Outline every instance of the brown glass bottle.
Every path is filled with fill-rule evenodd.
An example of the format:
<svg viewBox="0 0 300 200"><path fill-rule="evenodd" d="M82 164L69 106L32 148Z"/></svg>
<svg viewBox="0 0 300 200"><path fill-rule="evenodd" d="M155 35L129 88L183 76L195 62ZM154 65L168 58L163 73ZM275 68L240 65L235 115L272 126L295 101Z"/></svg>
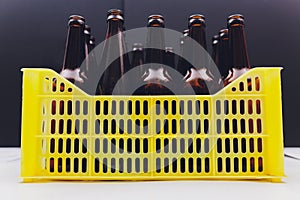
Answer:
<svg viewBox="0 0 300 200"><path fill-rule="evenodd" d="M190 68L190 64L185 60L187 58L189 42L190 37L189 36L189 29L187 29L183 31L183 35L180 38L180 50L181 56L178 57L178 62L176 66L176 70L183 76L185 76Z"/></svg>
<svg viewBox="0 0 300 200"><path fill-rule="evenodd" d="M214 73L212 74L218 74L218 73L222 74L221 73L219 66L220 52L220 39L219 35L214 35L212 39L212 55L211 53L212 60L216 66L216 68L213 68L212 72ZM217 79L217 84L220 85L221 85L222 81L221 76L218 81Z"/></svg>
<svg viewBox="0 0 300 200"><path fill-rule="evenodd" d="M250 69L250 65L247 46L246 42L245 29L244 17L240 14L236 14L228 17L228 27L229 41L230 63L230 72L226 79L225 78L224 84L229 84L239 77L245 73ZM250 165L244 163L242 167L250 171L254 171L254 157L250 161ZM250 115L250 109L252 113L253 108L252 101L247 101L246 106L247 104L247 109ZM253 134L254 130L253 123L249 123L249 132ZM249 141L250 148L254 147L254 140ZM247 169L247 166L250 166L250 169Z"/></svg>
<svg viewBox="0 0 300 200"><path fill-rule="evenodd" d="M80 75L81 75L81 76L84 80L86 82L88 80L89 74L90 63L89 62L90 58L89 60L89 51L88 46L90 41L91 33L91 28L87 25L85 25L84 33L85 39L85 62L83 64Z"/></svg>
<svg viewBox="0 0 300 200"><path fill-rule="evenodd" d="M222 80L223 80L228 76L230 68L230 55L229 44L229 40L228 29L221 29L219 33L220 40L219 45L220 52L219 55L219 68Z"/></svg>
<svg viewBox="0 0 300 200"><path fill-rule="evenodd" d="M209 84L213 84L213 77L212 77L210 72L209 71L206 67L206 65L208 65L207 55L194 50L189 53L193 54L190 56L194 63L199 64L199 69L196 69L195 66L191 66L188 73L185 78L186 84L189 84L194 90L195 94L200 95L204 95L209 94ZM206 51L207 49L206 36L206 32L205 28L206 26L205 22L205 18L203 15L195 14L196 15L191 15L189 18L189 36L194 40L200 44ZM192 42L191 47L196 46Z"/></svg>
<svg viewBox="0 0 300 200"><path fill-rule="evenodd" d="M93 50L95 47L95 40L94 36L91 35L91 29L90 27L86 25L85 28L85 43L86 41L85 47L85 51L86 57L85 61L82 66L83 68L84 66L84 71L82 71L81 76L85 78L85 82L82 86L81 88L87 93L91 95L95 95L95 86L98 82L98 78L97 73L98 68L95 53Z"/></svg>
<svg viewBox="0 0 300 200"><path fill-rule="evenodd" d="M212 39L212 60L211 64L213 62L215 63L210 65L211 68L210 68L214 78L212 90L212 92L216 92L222 89L224 85L223 82L224 70L221 66L221 60L223 55L221 51L221 40L219 35L215 35Z"/></svg>
<svg viewBox="0 0 300 200"><path fill-rule="evenodd" d="M73 83L83 83L84 81L80 75L80 69L81 65L84 60L85 56L85 39L84 34L85 20L82 16L78 15L70 15L68 23L68 31L63 64L62 70L60 75L68 80ZM63 114L65 109L65 103L67 102L61 101L52 101L51 110L52 114ZM62 164L60 160L57 160L57 165L54 165L54 159L50 159L50 172L54 172L56 170L60 172L62 171ZM51 134L59 133L63 133L63 124L59 123L57 130L53 119L51 125L51 131L50 129ZM55 140L50 139L50 149L55 149ZM72 127L68 122L66 132L72 133ZM60 84L59 91L64 91L65 89L63 84ZM53 87L54 91L56 91L56 80L54 80ZM72 108L68 107L67 113L71 113ZM66 171L70 171L70 166L66 166ZM56 112L57 103L60 109ZM75 133L78 133L75 127Z"/></svg>
<svg viewBox="0 0 300 200"><path fill-rule="evenodd" d="M195 94L195 93L192 87L186 83L185 79L186 77L189 73L191 68L192 68L192 64L190 62L192 49L191 46L191 39L189 36L189 29L185 29L187 30L184 30L182 35L180 38L180 54L182 55L176 55L178 61L175 68L179 73L181 77L177 77L172 74L173 79L176 80L177 84L181 86L177 94L182 95L191 95Z"/></svg>
<svg viewBox="0 0 300 200"><path fill-rule="evenodd" d="M81 16L77 15L73 15L69 17L69 23L67 40L66 45L64 58L62 70L60 74L71 82L73 83L77 82L82 83L85 81L80 76L80 67L85 58L85 38L84 33L85 23L85 19Z"/></svg>
<svg viewBox="0 0 300 200"><path fill-rule="evenodd" d="M104 72L100 78L97 88L96 93L98 95L113 95L111 94L119 95L124 94L123 85L123 81L122 77L124 73L130 69L128 54L124 54L125 50L125 46L123 34L124 24L124 20L122 11L118 9L112 9L108 11L107 18L107 30L103 50L100 59L100 67L107 67ZM112 58L113 53L119 55L119 57L110 63L109 62ZM121 84L118 84L118 88L116 85L118 81L121 81ZM118 35L112 39L109 38L116 35Z"/></svg>
<svg viewBox="0 0 300 200"><path fill-rule="evenodd" d="M219 66L219 48L220 42L219 44L220 39L219 35L214 35L212 39L212 58L216 65Z"/></svg>
<svg viewBox="0 0 300 200"><path fill-rule="evenodd" d="M84 80L81 76L81 71L80 67L85 58L85 38L84 34L85 20L82 16L78 15L72 15L69 17L68 28L68 33L67 38L64 58L62 70L60 75L68 80L73 83L79 83L81 86L84 82ZM64 102L60 101L59 109L59 113L64 113ZM60 86L60 92L65 90L63 83ZM55 111L57 105L52 105L52 109ZM68 108L68 113L70 113L71 108ZM59 130L63 129L59 126ZM66 130L70 130L69 126Z"/></svg>
<svg viewBox="0 0 300 200"><path fill-rule="evenodd" d="M206 26L205 17L202 15L198 14L194 14L194 15L189 16L189 25L188 23L189 31L189 36L197 42L206 50L207 50L206 32Z"/></svg>
<svg viewBox="0 0 300 200"><path fill-rule="evenodd" d="M227 21L229 21L231 19L236 19L240 18L244 20L244 16L240 14L235 14L228 16Z"/></svg>
<svg viewBox="0 0 300 200"><path fill-rule="evenodd" d="M241 17L241 15L233 15L228 18L228 27L229 43L230 61L229 59L230 65L230 71L229 75L225 78L224 84L227 85L246 72L250 69L250 65L247 47L246 43L245 30L244 17Z"/></svg>
<svg viewBox="0 0 300 200"><path fill-rule="evenodd" d="M167 72L166 68L163 65L163 58L165 47L164 32L163 27L164 29L164 20L163 16L159 15L152 15L148 17L148 23L147 27L149 27L147 35L147 49L145 50L146 56L145 63L148 64L143 67L144 72L142 78L142 86L137 89L137 92L142 95L170 95L174 94L163 84L167 84L170 82L171 78ZM154 46L156 48L150 48Z"/></svg>
<svg viewBox="0 0 300 200"><path fill-rule="evenodd" d="M88 43L88 52L90 53L95 47L95 38L92 34Z"/></svg>
<svg viewBox="0 0 300 200"><path fill-rule="evenodd" d="M140 68L136 71L138 72L137 76L139 80L140 80L143 74L144 55L144 48L142 44L140 43L134 43L132 49L132 54L131 67L134 68L136 67Z"/></svg>
<svg viewBox="0 0 300 200"><path fill-rule="evenodd" d="M86 35L86 59L88 63L88 75L90 79L90 76L93 77L93 75L96 70L97 64L96 66L96 61L95 52L94 54L93 50L95 47L95 37L90 34L92 33L88 32L91 33L88 35Z"/></svg>
<svg viewBox="0 0 300 200"><path fill-rule="evenodd" d="M91 78L95 76L95 73L97 66L95 54L93 50L95 47L95 37L91 35L89 41L87 43L88 58L89 64L89 78Z"/></svg>
<svg viewBox="0 0 300 200"><path fill-rule="evenodd" d="M165 50L163 58L164 65L167 67L171 68L171 70L169 70L169 73L172 78L172 81L182 81L178 79L176 72L176 67L175 63L177 55L173 53L175 52L174 51L173 47L166 47ZM182 90L184 89L182 86L181 90L175 91L174 92L175 95L180 95L184 92ZM171 105L173 106L171 106L172 113L176 113L176 106ZM171 126L172 133L176 133L176 126ZM165 110L168 110L168 105L165 104L164 107ZM165 126L167 126L166 123ZM181 85L183 84L178 84ZM166 128L168 127L163 127Z"/></svg>
<svg viewBox="0 0 300 200"><path fill-rule="evenodd" d="M133 95L143 95L143 91L139 89L139 86L143 85L142 77L143 77L144 70L143 66L145 62L144 53L144 46L140 43L134 43L132 47L132 51L130 52L131 56L131 68L134 69L134 77L130 77L130 80L128 80L129 88L134 87L138 87L133 91L131 91L131 93L133 92Z"/></svg>
<svg viewBox="0 0 300 200"><path fill-rule="evenodd" d="M164 65L169 67L173 69L175 69L176 68L175 63L175 56L173 47L166 47L165 50L163 58L163 63ZM170 76L172 77L174 76L172 76L173 72L170 72Z"/></svg>

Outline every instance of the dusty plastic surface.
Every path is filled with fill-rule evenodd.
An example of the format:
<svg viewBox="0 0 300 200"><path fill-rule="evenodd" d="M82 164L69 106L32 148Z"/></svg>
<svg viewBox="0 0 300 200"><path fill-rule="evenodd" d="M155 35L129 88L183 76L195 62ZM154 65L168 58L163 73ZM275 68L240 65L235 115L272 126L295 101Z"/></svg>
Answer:
<svg viewBox="0 0 300 200"><path fill-rule="evenodd" d="M284 174L281 91L280 68L254 68L216 94L207 96L89 96L50 69L23 69L22 140L21 176L25 182L59 180L158 180L201 179L259 179L278 182Z"/></svg>

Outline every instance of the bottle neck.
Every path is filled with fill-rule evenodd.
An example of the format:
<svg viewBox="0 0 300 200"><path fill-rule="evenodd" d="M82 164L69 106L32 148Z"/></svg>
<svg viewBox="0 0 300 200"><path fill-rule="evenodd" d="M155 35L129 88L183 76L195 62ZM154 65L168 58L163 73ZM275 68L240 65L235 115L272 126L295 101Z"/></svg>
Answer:
<svg viewBox="0 0 300 200"><path fill-rule="evenodd" d="M202 25L200 26L191 26L189 32L189 36L196 41L206 50L207 50L206 35L206 31L204 26Z"/></svg>
<svg viewBox="0 0 300 200"><path fill-rule="evenodd" d="M189 67L199 69L203 68L207 68L208 66L208 59L205 52L207 51L206 36L205 26L203 25L197 26L193 25L195 26L191 26L189 30L189 35L194 41L190 40L190 42L188 46L188 56L191 60L193 65ZM200 44L204 50L205 51L201 50L197 47L199 43ZM198 44L195 43L197 42Z"/></svg>
<svg viewBox="0 0 300 200"><path fill-rule="evenodd" d="M128 54L125 54L126 50L125 49L125 43L123 35L123 20L113 18L108 20L108 24L105 43L103 47L103 51L100 56L100 62L99 66L103 68L106 67L102 75L98 84L97 94L111 95L115 89L116 94L122 94L124 86L122 82L116 89L115 87L118 81L124 82L123 81L122 77L130 68Z"/></svg>
<svg viewBox="0 0 300 200"><path fill-rule="evenodd" d="M220 42L218 41L212 44L212 58L217 66L219 66L219 55L220 51L219 53L220 47Z"/></svg>
<svg viewBox="0 0 300 200"><path fill-rule="evenodd" d="M230 58L231 56L230 64L232 68L240 69L245 68L250 68L249 58L248 53L246 42L244 26L242 25L238 26L230 26L229 29L229 46L230 50L229 51L231 54Z"/></svg>
<svg viewBox="0 0 300 200"><path fill-rule="evenodd" d="M122 33L123 29L123 21L122 21L118 19L110 19L108 22L108 27L107 31L106 36L105 38L107 39L112 36L116 34L118 34Z"/></svg>
<svg viewBox="0 0 300 200"><path fill-rule="evenodd" d="M148 29L147 42L146 57L146 63L150 64L151 63L155 63L162 64L163 62L163 54L165 47L164 33L164 29L159 27L151 27L149 28ZM156 65L155 65L156 67L158 66Z"/></svg>
<svg viewBox="0 0 300 200"><path fill-rule="evenodd" d="M111 60L112 55L118 55L117 61L114 63L119 63L119 66L115 66L113 70L118 70L113 73L115 73L120 72L119 76L121 77L125 72L129 70L129 59L127 54L125 54L125 43L123 33L123 22L122 20L113 18L113 19L108 20L108 25L107 29L106 38L107 39L113 36L115 36L111 39L105 41L104 48L104 52L101 58L101 62L103 62L103 66L104 66L108 65L107 61Z"/></svg>
<svg viewBox="0 0 300 200"><path fill-rule="evenodd" d="M89 43L90 39L90 35L86 34L85 35L85 41L86 53L88 54L90 52Z"/></svg>
<svg viewBox="0 0 300 200"><path fill-rule="evenodd" d="M144 64L144 55L142 50L135 50L137 51L133 51L132 56L132 64L131 62L132 67L134 67L139 66Z"/></svg>
<svg viewBox="0 0 300 200"><path fill-rule="evenodd" d="M89 53L94 49L95 45L89 43L87 44L88 50Z"/></svg>
<svg viewBox="0 0 300 200"><path fill-rule="evenodd" d="M175 54L172 52L167 51L166 53L165 51L164 60L164 65L169 66L167 67L175 68Z"/></svg>
<svg viewBox="0 0 300 200"><path fill-rule="evenodd" d="M63 66L63 70L68 69L72 70L79 69L81 65L85 58L85 41L84 30L84 26L69 26L68 30L68 34L64 59Z"/></svg>
<svg viewBox="0 0 300 200"><path fill-rule="evenodd" d="M219 62L218 62L221 75L224 78L228 75L230 67L230 60L229 39L227 38L222 38L224 39L220 39L219 44Z"/></svg>
<svg viewBox="0 0 300 200"><path fill-rule="evenodd" d="M182 56L184 57L187 56L188 52L187 49L191 47L189 47L190 41L191 38L189 36L185 35L183 37L183 43L181 47L182 52Z"/></svg>
<svg viewBox="0 0 300 200"><path fill-rule="evenodd" d="M179 73L181 73L181 75L185 76L187 72L191 67L191 64L187 62L188 60L185 61L184 59L191 58L190 52L191 48L190 46L191 40L190 36L184 35L183 36L181 39L182 42L180 48L181 46L180 52L181 50L181 57L178 58L178 62L176 68Z"/></svg>

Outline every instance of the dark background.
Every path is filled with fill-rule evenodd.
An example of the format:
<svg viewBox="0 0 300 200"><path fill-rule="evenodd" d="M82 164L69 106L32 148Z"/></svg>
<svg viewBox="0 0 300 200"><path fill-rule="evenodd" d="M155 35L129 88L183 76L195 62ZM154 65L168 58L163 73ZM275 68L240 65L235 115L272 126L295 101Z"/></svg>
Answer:
<svg viewBox="0 0 300 200"><path fill-rule="evenodd" d="M0 146L20 146L21 98L22 75L20 71L21 67L49 67L59 71L62 63L67 29L67 19L70 14L81 14L86 18L87 22L92 28L92 33L96 38L96 43L103 41L106 28L106 11L111 8L122 8L125 13L125 25L127 30L145 26L148 15L158 13L164 15L167 28L182 31L187 28L187 17L191 14L196 13L205 14L207 21L207 38L209 43L211 37L226 25L226 19L230 14L241 13L245 16L246 24L246 33L249 53L252 65L262 65L285 66L282 75L285 146L300 146L300 134L298 130L298 118L300 97L299 93L300 53L300 0L294 0L183 0L153 0L149 1L143 0L104 0L74 0L70 1L64 0L0 0L0 45L1 71L0 86L2 91L0 107L0 120L1 124L0 139Z"/></svg>

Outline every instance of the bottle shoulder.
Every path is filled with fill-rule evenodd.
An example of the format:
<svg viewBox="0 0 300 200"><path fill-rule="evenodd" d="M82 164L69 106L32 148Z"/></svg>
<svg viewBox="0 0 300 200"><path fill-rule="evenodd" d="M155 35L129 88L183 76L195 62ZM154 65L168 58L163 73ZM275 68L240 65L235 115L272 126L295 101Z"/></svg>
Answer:
<svg viewBox="0 0 300 200"><path fill-rule="evenodd" d="M206 68L197 69L193 68L191 68L187 73L185 77L184 77L186 81L186 82L190 82L196 80L200 80L198 79L205 81L209 81L207 82L213 81L213 78L211 76L210 77Z"/></svg>
<svg viewBox="0 0 300 200"><path fill-rule="evenodd" d="M232 82L240 76L244 74L245 73L251 69L249 68L248 68L244 67L246 68L236 69L238 68L233 68L230 70L229 71L228 75L225 79L225 82L229 82L228 83Z"/></svg>
<svg viewBox="0 0 300 200"><path fill-rule="evenodd" d="M143 76L144 77L143 81L157 81L168 82L170 81L170 77L163 67L161 67L156 69L152 68L148 68L148 69Z"/></svg>
<svg viewBox="0 0 300 200"><path fill-rule="evenodd" d="M77 82L83 83L84 81L80 76L80 69L78 68L74 69L63 69L60 73L61 76L69 80L75 80Z"/></svg>

